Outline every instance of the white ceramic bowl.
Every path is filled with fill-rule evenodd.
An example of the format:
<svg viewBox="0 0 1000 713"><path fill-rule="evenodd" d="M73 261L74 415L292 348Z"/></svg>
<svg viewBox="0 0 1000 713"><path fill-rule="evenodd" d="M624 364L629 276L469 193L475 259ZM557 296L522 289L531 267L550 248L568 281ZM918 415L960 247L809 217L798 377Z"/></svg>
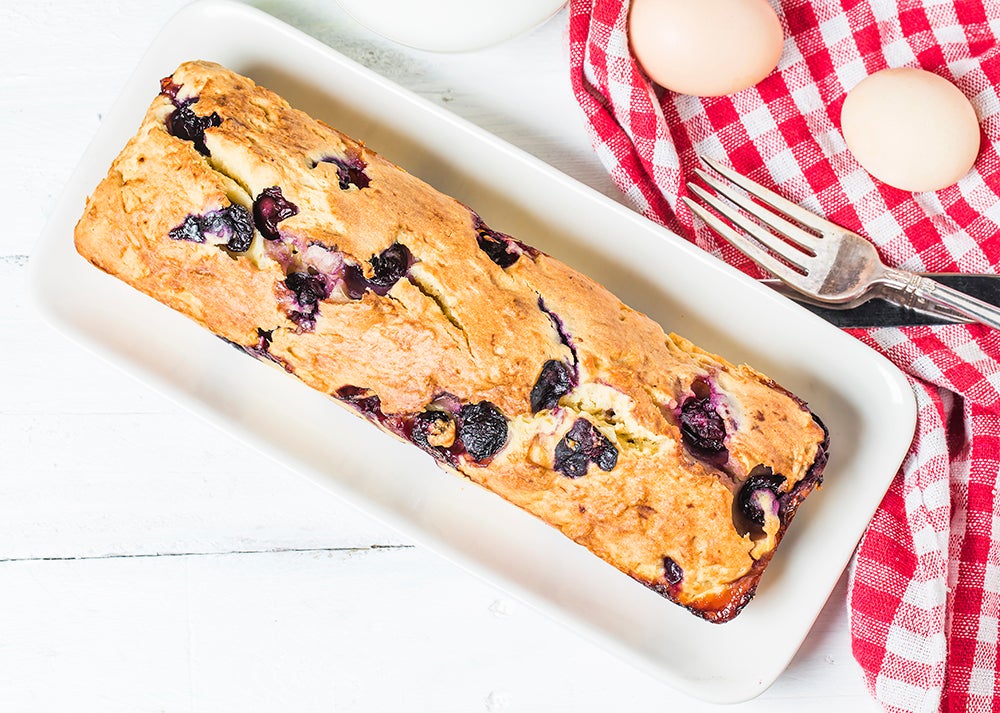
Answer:
<svg viewBox="0 0 1000 713"><path fill-rule="evenodd" d="M417 49L445 52L471 51L494 45L519 35L549 19L565 4L565 0L436 0L338 0L339 4L356 20L371 30L391 40Z"/></svg>

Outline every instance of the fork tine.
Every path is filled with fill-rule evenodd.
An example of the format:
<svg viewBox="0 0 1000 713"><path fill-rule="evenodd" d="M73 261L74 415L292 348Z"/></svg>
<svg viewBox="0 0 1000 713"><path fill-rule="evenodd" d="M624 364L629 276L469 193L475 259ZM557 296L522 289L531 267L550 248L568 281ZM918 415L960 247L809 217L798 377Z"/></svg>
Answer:
<svg viewBox="0 0 1000 713"><path fill-rule="evenodd" d="M794 286L802 282L803 276L762 249L757 244L729 226L699 204L686 197L681 198L692 212L696 215L710 228L734 245L762 268Z"/></svg>
<svg viewBox="0 0 1000 713"><path fill-rule="evenodd" d="M755 217L763 224L775 231L808 252L815 254L819 238L787 220L777 213L767 209L749 198L746 194L734 190L711 176L706 171L696 170L695 174L707 185L713 189L716 193Z"/></svg>
<svg viewBox="0 0 1000 713"><path fill-rule="evenodd" d="M700 157L703 162L728 180L742 188L748 193L788 216L799 223L820 232L844 233L844 228L824 219L794 203L712 159L705 157Z"/></svg>
<svg viewBox="0 0 1000 713"><path fill-rule="evenodd" d="M689 183L687 188L704 203L707 204L737 227L754 238L762 245L799 269L805 271L805 267L802 263L812 257L807 255L740 213L734 208L695 184ZM728 234L723 235L728 238Z"/></svg>

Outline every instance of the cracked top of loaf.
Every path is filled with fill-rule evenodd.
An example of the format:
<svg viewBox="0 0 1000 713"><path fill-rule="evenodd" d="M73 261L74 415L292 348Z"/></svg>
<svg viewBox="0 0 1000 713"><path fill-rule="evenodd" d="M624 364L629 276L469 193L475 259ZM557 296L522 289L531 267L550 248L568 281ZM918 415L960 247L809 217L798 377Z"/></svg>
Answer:
<svg viewBox="0 0 1000 713"><path fill-rule="evenodd" d="M258 358L269 360L467 477L548 522L622 571L708 620L728 621L748 602L770 557L803 498L819 483L826 458L827 432L804 404L761 373L708 353L626 306L605 288L550 256L487 225L479 215L354 140L303 113L251 80L210 62L187 62L164 80L140 127L89 199L75 234L77 250L92 263L189 317Z"/></svg>

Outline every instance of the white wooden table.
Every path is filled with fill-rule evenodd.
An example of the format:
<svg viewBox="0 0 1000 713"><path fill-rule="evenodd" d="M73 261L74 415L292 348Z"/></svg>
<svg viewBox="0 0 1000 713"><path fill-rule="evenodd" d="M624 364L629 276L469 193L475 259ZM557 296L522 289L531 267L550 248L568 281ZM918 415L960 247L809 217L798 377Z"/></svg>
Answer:
<svg viewBox="0 0 1000 713"><path fill-rule="evenodd" d="M70 172L147 45L184 0L5 0L0 6L0 441L0 710L6 713L191 711L252 713L258 711L459 712L572 711L576 713L634 710L713 711L719 708L677 694L533 611L257 455L71 344L40 321L27 297L27 269L33 244ZM618 196L592 152L569 86L565 11L532 33L491 49L463 55L436 55L395 46L357 25L330 0L272 0L255 4L373 69L528 151L607 195ZM735 708L747 711L875 711L849 649L843 578L802 648L783 676L760 698Z"/></svg>

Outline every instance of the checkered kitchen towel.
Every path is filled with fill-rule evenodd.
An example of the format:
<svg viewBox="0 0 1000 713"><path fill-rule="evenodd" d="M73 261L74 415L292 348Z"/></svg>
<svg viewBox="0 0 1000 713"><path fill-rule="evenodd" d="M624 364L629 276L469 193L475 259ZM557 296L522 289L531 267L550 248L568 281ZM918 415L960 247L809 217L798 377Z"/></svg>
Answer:
<svg viewBox="0 0 1000 713"><path fill-rule="evenodd" d="M778 70L754 87L727 97L703 99L676 95L651 84L630 56L626 34L627 0L570 0L570 42L572 86L588 122L595 148L616 183L641 212L753 275L761 274L754 265L695 221L679 199L699 153L724 160L743 173L840 224L871 237L888 263L913 270L997 272L1000 258L1000 0L772 0L785 25L786 41ZM863 540L853 563L848 601L854 654L876 699L889 711L1000 711L998 623L1000 616L1000 499L996 496L1000 463L1000 333L979 325L852 330L852 334L888 357L909 376L919 404L919 428L910 451ZM910 194L874 181L847 152L838 124L845 93L867 75L886 67L921 67L950 79L973 101L984 131L984 146L973 173L956 185L935 193Z"/></svg>

